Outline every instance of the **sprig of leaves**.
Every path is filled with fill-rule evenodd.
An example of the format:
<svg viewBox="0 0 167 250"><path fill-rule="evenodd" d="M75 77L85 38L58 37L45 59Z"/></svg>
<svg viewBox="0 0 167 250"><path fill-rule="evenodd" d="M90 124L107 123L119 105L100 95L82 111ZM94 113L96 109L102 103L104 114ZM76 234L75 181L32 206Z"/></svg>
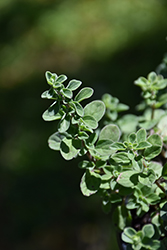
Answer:
<svg viewBox="0 0 167 250"><path fill-rule="evenodd" d="M87 87L78 90L82 83L77 80L71 80L67 85L63 85L68 78L64 75L59 75L46 71L46 80L51 88L42 94L42 98L50 99L54 101L50 106L43 114L44 121L54 121L58 120L56 132L50 136L48 142L51 149L60 151L63 158L67 160L82 156L82 160L78 166L85 171L81 179L80 187L83 195L88 196L96 194L100 196L102 200L102 207L105 213L113 212L113 219L119 230L122 231L122 239L127 245L127 249L141 250L144 249L165 249L167 244L165 237L167 234L167 206L167 188L166 184L167 176L167 165L166 161L167 155L167 94L160 90L167 88L167 80L153 72L150 73L147 78L141 77L136 80L135 84L141 88L144 100L138 107L139 111L143 110L143 114L139 116L128 114L121 116L121 112L127 111L129 107L127 105L120 103L118 99L108 94L103 95L102 100L93 100L83 107L82 100L89 99L93 94L93 88ZM98 124L102 118L105 126L101 128Z"/></svg>

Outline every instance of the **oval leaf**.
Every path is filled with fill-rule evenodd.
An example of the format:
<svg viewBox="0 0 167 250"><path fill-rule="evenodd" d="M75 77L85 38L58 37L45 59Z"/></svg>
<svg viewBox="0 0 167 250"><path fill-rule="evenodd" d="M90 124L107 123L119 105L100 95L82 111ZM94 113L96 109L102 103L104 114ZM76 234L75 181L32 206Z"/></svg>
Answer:
<svg viewBox="0 0 167 250"><path fill-rule="evenodd" d="M111 124L107 125L101 130L99 137L99 140L106 140L104 139L112 140L114 142L118 141L120 137L121 133L117 125Z"/></svg>
<svg viewBox="0 0 167 250"><path fill-rule="evenodd" d="M70 160L77 156L77 155L79 152L81 148L81 142L78 140L66 138L65 138L61 141L60 148L60 152L62 156L65 160Z"/></svg>
<svg viewBox="0 0 167 250"><path fill-rule="evenodd" d="M93 101L85 106L84 109L84 114L87 115L93 116L97 121L98 122L103 116L105 112L105 106L103 102L99 100L94 100L96 101Z"/></svg>
<svg viewBox="0 0 167 250"><path fill-rule="evenodd" d="M92 96L93 92L94 92L92 88L88 87L84 87L86 88L81 89L77 95L76 95L74 100L78 102L82 102L81 101L88 98Z"/></svg>
<svg viewBox="0 0 167 250"><path fill-rule="evenodd" d="M79 88L82 83L82 82L74 79L70 81L66 88L72 91L77 90L75 89Z"/></svg>

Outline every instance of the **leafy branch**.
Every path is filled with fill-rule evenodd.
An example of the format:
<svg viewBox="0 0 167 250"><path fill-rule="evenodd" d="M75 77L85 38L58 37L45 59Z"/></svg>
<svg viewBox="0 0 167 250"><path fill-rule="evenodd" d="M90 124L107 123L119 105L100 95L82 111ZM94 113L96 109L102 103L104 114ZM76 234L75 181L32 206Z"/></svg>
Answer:
<svg viewBox="0 0 167 250"><path fill-rule="evenodd" d="M119 233L121 233L121 240L125 245L127 250L132 249L136 250L143 249L166 249L167 243L166 237L167 233L167 187L166 183L167 177L167 165L166 161L167 155L167 95L165 91L167 86L167 79L164 79L162 75L158 75L154 72L150 73L147 78L141 77L136 80L135 84L141 88L143 100L136 108L143 114L138 116L131 114L122 115L122 112L130 109L127 105L120 103L118 99L108 94L104 94L101 100L96 100L89 102L86 106L82 106L81 102L86 99L90 98L93 94L93 89L89 87L85 87L81 89L76 93L73 99L74 93L82 85L81 81L75 80L71 80L65 87L64 83L68 78L64 75L59 75L46 71L46 80L51 88L42 94L42 98L46 98L54 101L51 105L43 114L44 121L54 121L59 120L56 132L50 136L48 142L51 149L60 151L62 157L66 160L71 160L77 157L83 157L78 166L85 171L81 180L80 187L83 195L88 196L95 194L101 196L103 212L109 213L112 207L114 221ZM99 123L101 119L104 125L101 130Z"/></svg>

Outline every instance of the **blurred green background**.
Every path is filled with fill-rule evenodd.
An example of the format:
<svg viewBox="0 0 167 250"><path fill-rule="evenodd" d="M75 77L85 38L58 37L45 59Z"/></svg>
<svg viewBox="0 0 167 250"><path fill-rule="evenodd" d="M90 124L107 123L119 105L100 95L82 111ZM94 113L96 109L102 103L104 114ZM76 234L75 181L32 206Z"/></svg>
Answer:
<svg viewBox="0 0 167 250"><path fill-rule="evenodd" d="M48 89L44 75L46 70L60 74L64 73L71 79L75 78L83 81L83 86L92 86L95 90L94 98L101 98L102 94L107 92L119 98L121 102L131 105L131 113L140 99L140 91L133 85L133 81L141 75L145 76L160 63L164 54L167 50L167 44L165 38L167 34L167 4L166 0L71 0L0 0L0 122L0 243L0 249L9 250L118 250L115 233L113 229L111 215L106 215L102 212L99 198L95 196L88 198L82 196L79 187L82 171L77 166L77 159L67 162L60 158L59 153L48 149L47 139L56 129L56 124L52 122L45 123L40 116L50 106L50 101L40 99L41 93Z"/></svg>

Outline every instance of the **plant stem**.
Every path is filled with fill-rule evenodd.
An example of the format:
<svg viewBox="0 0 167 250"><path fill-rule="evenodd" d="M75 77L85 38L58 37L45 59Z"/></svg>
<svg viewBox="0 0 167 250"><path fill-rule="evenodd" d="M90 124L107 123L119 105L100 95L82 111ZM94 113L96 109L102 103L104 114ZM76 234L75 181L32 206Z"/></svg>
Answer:
<svg viewBox="0 0 167 250"><path fill-rule="evenodd" d="M155 183L165 194L167 197L166 191L163 186L162 187L158 181L157 179L155 182Z"/></svg>

